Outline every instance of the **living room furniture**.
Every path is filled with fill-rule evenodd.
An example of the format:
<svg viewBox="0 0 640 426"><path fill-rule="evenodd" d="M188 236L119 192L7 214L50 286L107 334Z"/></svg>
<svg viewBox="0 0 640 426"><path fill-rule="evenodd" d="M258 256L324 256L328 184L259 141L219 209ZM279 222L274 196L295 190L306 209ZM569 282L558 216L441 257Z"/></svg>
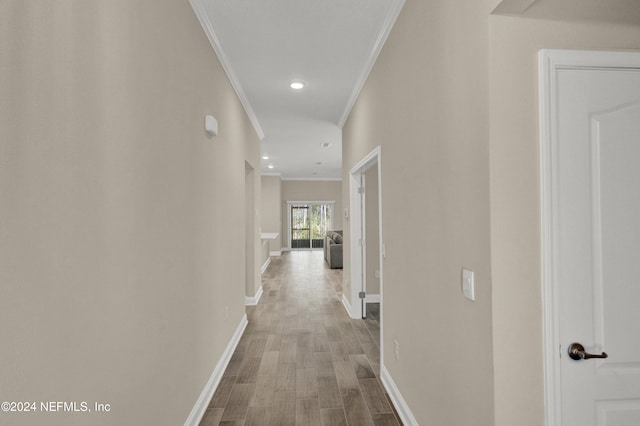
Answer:
<svg viewBox="0 0 640 426"><path fill-rule="evenodd" d="M337 231L327 231L324 247L324 256L331 269L339 269L343 268L343 233L342 229Z"/></svg>

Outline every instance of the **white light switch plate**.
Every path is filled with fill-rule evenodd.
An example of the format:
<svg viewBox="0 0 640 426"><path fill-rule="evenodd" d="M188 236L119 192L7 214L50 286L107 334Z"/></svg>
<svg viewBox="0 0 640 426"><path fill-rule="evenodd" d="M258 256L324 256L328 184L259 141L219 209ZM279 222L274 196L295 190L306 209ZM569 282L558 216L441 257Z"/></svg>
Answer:
<svg viewBox="0 0 640 426"><path fill-rule="evenodd" d="M463 295L468 299L474 301L475 299L474 275L473 271L463 268L462 273L462 287Z"/></svg>

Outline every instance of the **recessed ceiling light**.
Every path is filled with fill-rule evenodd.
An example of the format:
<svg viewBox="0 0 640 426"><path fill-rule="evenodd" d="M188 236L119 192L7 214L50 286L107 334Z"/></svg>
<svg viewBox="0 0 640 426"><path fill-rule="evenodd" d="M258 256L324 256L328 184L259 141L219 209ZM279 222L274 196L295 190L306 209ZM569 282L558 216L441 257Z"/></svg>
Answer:
<svg viewBox="0 0 640 426"><path fill-rule="evenodd" d="M267 155L263 155L261 158L264 160L268 160L269 158L269 156Z"/></svg>
<svg viewBox="0 0 640 426"><path fill-rule="evenodd" d="M273 169L274 167L274 165L273 164L269 164L268 167L269 169Z"/></svg>
<svg viewBox="0 0 640 426"><path fill-rule="evenodd" d="M291 88L295 90L299 90L305 87L305 83L301 81L293 81L290 85Z"/></svg>
<svg viewBox="0 0 640 426"><path fill-rule="evenodd" d="M322 148L328 148L331 144L328 142L323 142L321 145Z"/></svg>

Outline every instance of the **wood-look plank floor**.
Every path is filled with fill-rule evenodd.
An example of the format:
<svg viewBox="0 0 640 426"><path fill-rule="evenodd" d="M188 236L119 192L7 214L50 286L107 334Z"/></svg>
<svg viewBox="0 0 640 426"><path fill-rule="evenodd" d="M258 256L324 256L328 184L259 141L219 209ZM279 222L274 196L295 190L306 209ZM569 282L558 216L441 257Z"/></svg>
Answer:
<svg viewBox="0 0 640 426"><path fill-rule="evenodd" d="M367 320L353 320L348 317L342 305L342 270L330 270L324 260L322 251L294 251L274 258L262 278L264 292L258 305L246 308L249 323L201 422L200 426L235 425L283 426L290 425L346 426L363 425L402 425L379 379L380 362L379 357L379 308L375 305L368 305Z"/></svg>

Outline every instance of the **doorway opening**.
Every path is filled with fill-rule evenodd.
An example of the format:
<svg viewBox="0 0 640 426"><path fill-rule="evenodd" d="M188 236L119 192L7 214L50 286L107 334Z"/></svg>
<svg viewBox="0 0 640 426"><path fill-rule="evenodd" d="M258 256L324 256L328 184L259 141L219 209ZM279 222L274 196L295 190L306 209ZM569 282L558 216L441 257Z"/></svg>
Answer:
<svg viewBox="0 0 640 426"><path fill-rule="evenodd" d="M350 223L351 285L351 295L346 295L351 318L364 318L366 314L365 302L381 303L382 295L382 256L383 252L381 218L382 214L380 159L380 147L377 147L350 170L350 203L351 219Z"/></svg>
<svg viewBox="0 0 640 426"><path fill-rule="evenodd" d="M350 238L350 294L343 295L343 301L351 317L355 319L366 318L367 311L374 314L380 325L380 348L383 348L383 253L382 224L381 159L381 148L377 147L350 170L349 181ZM380 355L381 367L383 364L382 349ZM371 305L369 311L367 304Z"/></svg>
<svg viewBox="0 0 640 426"><path fill-rule="evenodd" d="M245 217L245 297L254 297L256 293L255 253L255 240L254 238L256 229L255 224L255 206L254 197L255 191L254 176L254 168L247 162L245 162L245 210L244 208Z"/></svg>
<svg viewBox="0 0 640 426"><path fill-rule="evenodd" d="M640 250L640 201L637 190L640 177L636 162L640 154L640 54L636 52L617 52L542 50L539 55L540 69L540 122L542 273L544 320L546 425L577 424L588 426L601 425L638 425L640 419L640 341L629 338L628 325L640 322L636 302L640 295L640 288L634 285Z"/></svg>

